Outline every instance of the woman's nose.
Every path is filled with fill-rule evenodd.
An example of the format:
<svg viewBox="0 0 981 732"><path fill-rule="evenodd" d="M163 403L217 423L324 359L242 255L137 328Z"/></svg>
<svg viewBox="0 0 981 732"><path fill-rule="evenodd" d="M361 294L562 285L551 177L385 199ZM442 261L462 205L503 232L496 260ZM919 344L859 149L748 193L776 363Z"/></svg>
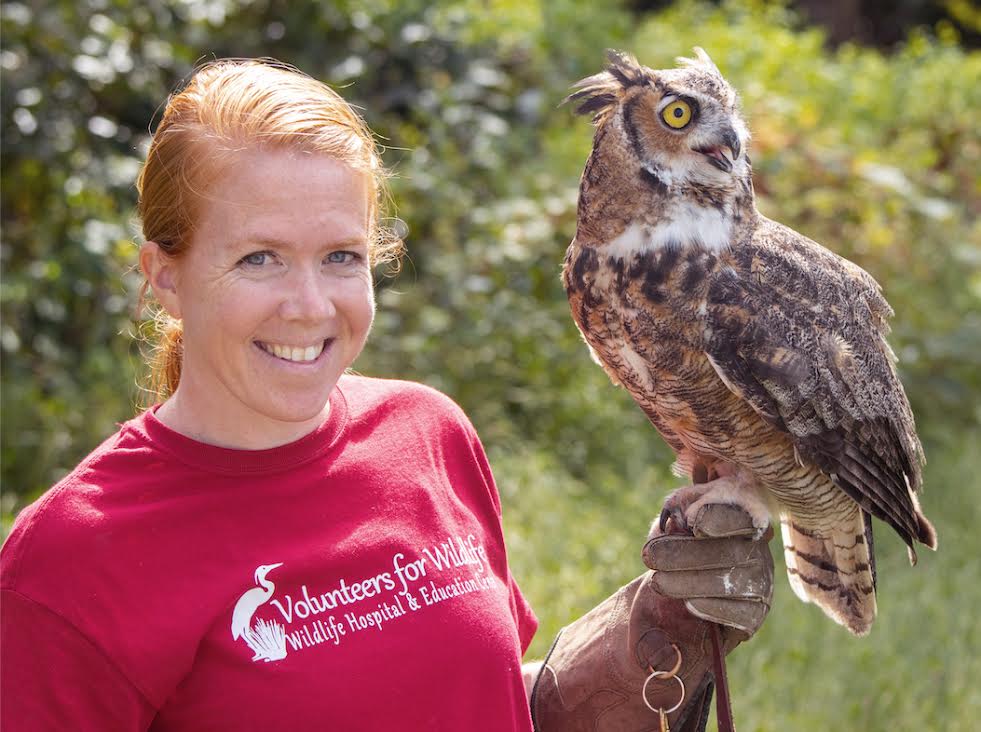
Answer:
<svg viewBox="0 0 981 732"><path fill-rule="evenodd" d="M319 272L305 270L296 272L294 276L286 278L284 284L285 290L281 307L281 314L284 319L314 321L327 319L334 316L336 312L331 295L331 290L327 278Z"/></svg>

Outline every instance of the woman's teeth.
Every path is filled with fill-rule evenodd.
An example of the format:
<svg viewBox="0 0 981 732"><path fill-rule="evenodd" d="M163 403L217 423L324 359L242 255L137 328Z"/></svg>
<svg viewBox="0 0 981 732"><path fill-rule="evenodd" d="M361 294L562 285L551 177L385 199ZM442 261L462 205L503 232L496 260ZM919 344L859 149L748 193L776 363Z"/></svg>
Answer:
<svg viewBox="0 0 981 732"><path fill-rule="evenodd" d="M315 360L321 353L324 348L326 342L322 342L316 345L303 348L276 344L260 343L263 349L281 359L297 362L307 362Z"/></svg>

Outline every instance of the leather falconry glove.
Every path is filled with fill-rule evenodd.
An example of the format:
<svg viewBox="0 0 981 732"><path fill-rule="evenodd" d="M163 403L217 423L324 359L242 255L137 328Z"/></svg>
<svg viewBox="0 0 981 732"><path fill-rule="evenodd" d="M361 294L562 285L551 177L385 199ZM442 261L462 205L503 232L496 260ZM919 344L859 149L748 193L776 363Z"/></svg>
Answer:
<svg viewBox="0 0 981 732"><path fill-rule="evenodd" d="M687 732L704 730L713 691L711 623L720 623L725 654L759 630L772 600L773 563L767 543L774 533L768 528L762 537L748 513L736 505L713 503L702 507L686 534L662 534L655 526L642 554L650 570L626 585L605 601L560 632L543 663L530 698L532 717L537 732L636 732L665 729Z"/></svg>

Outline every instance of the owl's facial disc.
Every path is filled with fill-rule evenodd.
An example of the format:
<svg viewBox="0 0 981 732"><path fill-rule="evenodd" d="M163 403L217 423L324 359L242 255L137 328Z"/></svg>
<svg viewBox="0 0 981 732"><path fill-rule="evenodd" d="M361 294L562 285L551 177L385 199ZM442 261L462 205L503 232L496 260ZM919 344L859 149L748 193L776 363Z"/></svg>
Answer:
<svg viewBox="0 0 981 732"><path fill-rule="evenodd" d="M633 121L644 139L655 143L647 149L651 163L660 169L671 168L676 179L717 181L719 173L734 175L740 170L737 164L742 151L742 138L737 129L741 122L733 117L733 109L696 90L684 92L652 85L651 93L662 95L655 103L655 114L652 119L645 115L638 115Z"/></svg>

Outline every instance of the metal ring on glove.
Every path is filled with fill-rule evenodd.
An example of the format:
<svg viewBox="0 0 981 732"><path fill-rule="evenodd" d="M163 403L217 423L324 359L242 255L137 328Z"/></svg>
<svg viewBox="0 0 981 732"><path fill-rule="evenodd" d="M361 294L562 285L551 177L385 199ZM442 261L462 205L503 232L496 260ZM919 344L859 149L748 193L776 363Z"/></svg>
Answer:
<svg viewBox="0 0 981 732"><path fill-rule="evenodd" d="M681 668L683 658L680 650L676 644L672 643L671 646L678 656L675 665L670 672L661 672L667 676L675 676ZM656 670L650 665L648 665L648 671L653 674Z"/></svg>
<svg viewBox="0 0 981 732"><path fill-rule="evenodd" d="M669 674L669 672L659 671L653 671L647 678L644 683L642 690L642 698L646 706L653 712L658 712L663 711L668 714L673 712L680 708L684 701L686 693L685 686L682 680L679 676ZM646 691L648 684L653 678L664 676L675 679L681 687L681 695L679 701L672 707L665 710L653 707L647 699L646 695Z"/></svg>

